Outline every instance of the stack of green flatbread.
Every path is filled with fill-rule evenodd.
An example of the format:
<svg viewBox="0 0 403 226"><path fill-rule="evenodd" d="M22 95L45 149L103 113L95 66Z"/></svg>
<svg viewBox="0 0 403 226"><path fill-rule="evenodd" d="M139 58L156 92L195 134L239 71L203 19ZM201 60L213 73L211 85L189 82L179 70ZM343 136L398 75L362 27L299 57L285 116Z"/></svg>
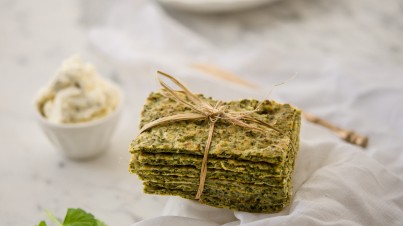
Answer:
<svg viewBox="0 0 403 226"><path fill-rule="evenodd" d="M265 213L271 213L280 211L289 204L292 191L291 179L295 160L299 146L299 136L301 117L301 111L287 104L281 104L267 100L262 103L258 110L254 111L259 104L258 100L247 100L225 102L226 110L240 112L251 111L250 116L271 125L272 129L261 125L251 124L265 130L265 133L234 125L223 120L217 120L208 156L206 181L204 185L204 189L199 202L207 205L241 211ZM130 165L130 171L137 174L143 182L145 194L173 195L190 199L194 199L199 186L200 170L209 130L209 121L201 119L168 123L156 126L142 133L131 143L130 150L132 157ZM159 118L194 111L182 104L165 96L160 92L155 92L150 94L142 111L140 127ZM199 95L199 97L214 106L215 100Z"/></svg>

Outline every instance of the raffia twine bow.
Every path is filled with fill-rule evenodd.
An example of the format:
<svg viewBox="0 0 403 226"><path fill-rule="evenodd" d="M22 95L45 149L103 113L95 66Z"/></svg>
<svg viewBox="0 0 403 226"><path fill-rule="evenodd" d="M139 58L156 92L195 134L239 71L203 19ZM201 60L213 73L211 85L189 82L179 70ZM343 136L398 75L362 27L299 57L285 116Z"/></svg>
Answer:
<svg viewBox="0 0 403 226"><path fill-rule="evenodd" d="M193 112L179 114L163 117L148 123L141 128L138 135L151 128L162 124L180 121L204 119L209 121L209 133L204 152L200 174L198 191L194 199L199 200L203 192L207 171L208 155L214 131L215 125L218 120L223 120L238 126L263 133L268 131L256 125L259 125L271 129L282 135L285 134L271 125L258 119L251 117L250 114L259 110L262 102L252 111L248 111L238 112L228 111L221 101L219 101L213 106L203 100L193 93L184 85L172 76L161 71L157 71L157 78L160 84L168 94L170 98L185 105L193 110ZM160 75L165 77L182 89L179 91L185 94L185 98L181 97L178 92L168 86L165 82L161 80ZM255 125L249 124L248 123L254 123Z"/></svg>

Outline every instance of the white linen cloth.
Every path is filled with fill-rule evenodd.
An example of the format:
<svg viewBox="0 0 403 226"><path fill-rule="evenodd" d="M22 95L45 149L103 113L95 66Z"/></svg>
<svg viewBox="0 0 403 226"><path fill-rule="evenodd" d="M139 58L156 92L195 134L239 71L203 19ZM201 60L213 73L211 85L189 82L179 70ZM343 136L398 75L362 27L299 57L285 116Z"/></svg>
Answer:
<svg viewBox="0 0 403 226"><path fill-rule="evenodd" d="M271 225L297 225L301 226L330 225L401 225L403 221L403 182L384 167L366 154L359 148L344 143L322 128L303 122L301 145L296 164L294 179L294 195L290 206L278 214L258 214L226 210L202 205L197 202L174 197L169 200L161 217L145 220L131 226L172 225L180 226L195 225L246 225L250 226Z"/></svg>
<svg viewBox="0 0 403 226"><path fill-rule="evenodd" d="M99 50L126 70L119 78L123 84L131 84L127 97L141 102L156 85L145 86L137 83L148 81L145 77L157 69L161 69L176 75L195 92L201 92L219 99L237 99L243 97L263 98L272 85L295 74L300 76L275 91L271 97L277 100L283 100L329 120L341 127L353 129L370 137L369 149L364 150L345 143L325 129L303 122L301 134L301 145L294 176L294 195L290 206L279 214L254 214L214 208L176 197L171 198L161 216L136 223L134 225L281 225L403 225L403 104L403 77L398 75L403 73L399 58L383 49L379 43L391 43L403 49L400 30L395 27L386 25L384 20L376 19L385 16L399 22L400 15L399 8L392 0L388 0L380 6L377 0L346 1L316 1L314 5L306 1L283 1L273 6L234 15L192 15L166 11L153 1L122 1L112 9L105 25L93 28L90 34L91 43ZM194 63L206 63L230 70L261 86L253 91L203 77L201 73L188 66ZM382 35L368 35L368 26L373 33ZM346 10L354 16L345 17ZM130 93L137 88L136 95Z"/></svg>

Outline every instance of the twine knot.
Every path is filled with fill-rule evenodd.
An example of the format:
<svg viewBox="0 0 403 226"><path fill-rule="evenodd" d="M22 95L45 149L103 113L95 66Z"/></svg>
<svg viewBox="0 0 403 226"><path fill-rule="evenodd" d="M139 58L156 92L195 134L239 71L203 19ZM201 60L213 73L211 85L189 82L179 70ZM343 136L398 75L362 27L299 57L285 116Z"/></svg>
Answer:
<svg viewBox="0 0 403 226"><path fill-rule="evenodd" d="M167 78L177 85L185 95L185 98L181 97L178 92L169 87L159 76L157 77L159 82L166 92L166 96L190 108L195 112L184 113L163 117L148 123L140 129L139 134L157 125L179 121L203 119L209 121L209 133L204 152L200 174L198 191L194 199L199 200L203 192L207 171L207 167L208 155L213 135L216 122L220 119L235 125L260 132L265 133L267 128L274 130L282 135L284 133L271 125L258 119L251 117L250 114L259 110L262 103L261 101L256 108L251 111L235 112L227 111L227 106L223 105L223 102L219 101L213 106L193 93L180 82L172 76L160 71L157 71L157 75L161 75ZM255 125L247 123L248 122L256 123ZM258 125L266 128L264 129L256 125Z"/></svg>

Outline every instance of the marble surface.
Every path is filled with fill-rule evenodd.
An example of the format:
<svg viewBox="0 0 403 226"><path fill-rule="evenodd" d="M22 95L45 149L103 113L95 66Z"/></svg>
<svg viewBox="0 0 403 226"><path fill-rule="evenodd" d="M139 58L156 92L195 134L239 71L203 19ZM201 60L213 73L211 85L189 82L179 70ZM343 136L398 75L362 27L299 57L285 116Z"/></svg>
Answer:
<svg viewBox="0 0 403 226"><path fill-rule="evenodd" d="M131 115L134 109L129 109L129 104L125 107L123 116L106 154L92 161L86 162L75 162L67 159L54 149L39 127L35 120L32 101L39 88L45 84L64 58L77 53L98 66L97 58L89 45L83 16L85 5L78 1L1 1L0 26L4 32L0 39L0 113L0 142L2 146L0 161L0 225L35 225L42 219L48 220L44 210L48 209L57 216L63 217L68 207L82 208L92 213L111 225L128 225L143 218L157 216L162 208L161 202L165 198L143 196L141 185L135 176L128 174L128 162L130 157L127 150L131 139L134 135L137 125L136 119ZM100 66L99 71L108 76L114 72Z"/></svg>
<svg viewBox="0 0 403 226"><path fill-rule="evenodd" d="M403 109L392 107L403 100L403 65L403 5L401 1L388 0L380 2L375 0L341 1L311 0L286 0L257 9L232 14L214 15L192 14L161 8L152 2L136 14L130 14L136 4L145 4L144 1L83 1L42 0L38 1L0 0L0 9L0 98L0 141L2 149L0 159L0 225L34 225L46 216L43 210L48 209L57 216L63 216L68 207L79 207L89 211L111 225L128 225L139 220L161 215L167 197L143 195L141 184L136 177L128 173L127 166L129 159L128 146L136 131L139 111L146 93L156 87L155 80L147 76L157 67L182 69L177 65L192 62L212 62L221 67L237 73L254 82L264 86L296 74L303 78L276 92L274 97L290 102L326 118L341 126L356 129L371 136L373 145L367 152L399 176L403 175L402 161L394 155L403 145L395 141L403 135ZM32 102L35 93L52 75L62 60L76 52L95 64L103 75L120 82L126 93L127 99L123 116L106 154L92 161L76 162L68 160L53 148L34 120ZM116 45L111 50L103 39L94 39L94 34L106 39L111 27L117 32L131 38L138 37L152 41L141 42L143 49L133 46ZM209 85L212 80L192 83L198 89L206 89L207 93L231 98L237 94L225 96L224 91ZM157 18L163 14L177 24L187 34L169 33L171 27L149 18ZM316 81L327 82L329 86L319 97L314 91ZM359 102L349 101L350 92L372 98L361 98ZM384 103L388 117L380 117L378 103ZM287 94L290 89L298 90L305 95L291 96ZM182 46L183 38L195 37L191 44ZM390 142L390 149L380 152L382 142ZM365 94L367 87L376 87L375 93ZM382 134L388 134L388 139L377 140ZM163 42L157 30L165 31ZM174 63L170 58L171 53L177 56ZM147 35L139 36L139 28ZM124 48L134 51L114 51ZM236 90L231 88L226 94Z"/></svg>

